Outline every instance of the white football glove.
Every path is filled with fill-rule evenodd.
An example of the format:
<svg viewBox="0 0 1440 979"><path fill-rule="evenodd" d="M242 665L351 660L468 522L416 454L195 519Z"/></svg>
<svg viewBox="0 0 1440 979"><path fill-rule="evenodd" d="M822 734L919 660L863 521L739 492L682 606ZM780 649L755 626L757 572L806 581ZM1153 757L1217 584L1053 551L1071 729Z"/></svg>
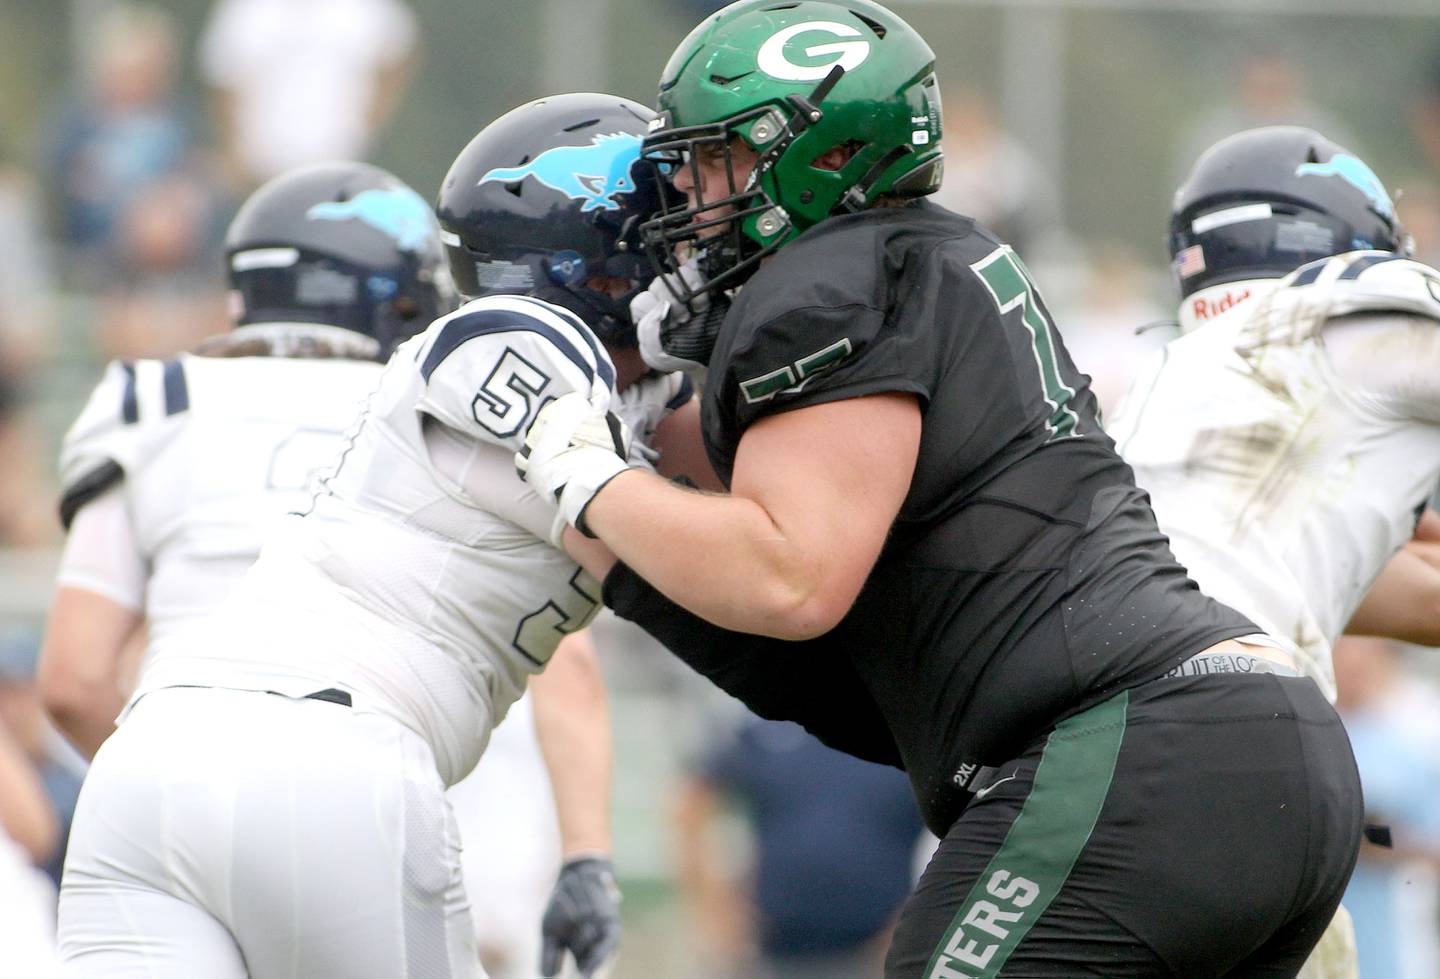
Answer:
<svg viewBox="0 0 1440 979"><path fill-rule="evenodd" d="M707 357L713 337L707 342L701 337L692 336L697 330L703 332L709 325L709 318L702 315L709 309L709 295L701 291L695 299L693 312L677 300L669 285L677 279L672 273L656 276L647 289L631 300L630 311L636 330L642 358L649 367L662 372L685 371L698 386L703 386L706 370L705 363L694 358L695 341L699 340ZM676 291L695 290L701 280L696 261L692 260L681 267Z"/></svg>
<svg viewBox="0 0 1440 979"><path fill-rule="evenodd" d="M614 414L595 408L584 394L572 392L547 403L537 415L515 460L518 473L543 499L556 501L557 509L550 533L550 542L560 548L566 524L593 538L582 523L583 511L597 492L615 476L630 467L628 462L630 438L624 422Z"/></svg>
<svg viewBox="0 0 1440 979"><path fill-rule="evenodd" d="M630 459L631 464L653 468L660 454L652 446L656 430L661 422L673 412L672 402L683 395L689 383L684 372L661 374L651 373L632 383L619 393L613 408L631 434Z"/></svg>

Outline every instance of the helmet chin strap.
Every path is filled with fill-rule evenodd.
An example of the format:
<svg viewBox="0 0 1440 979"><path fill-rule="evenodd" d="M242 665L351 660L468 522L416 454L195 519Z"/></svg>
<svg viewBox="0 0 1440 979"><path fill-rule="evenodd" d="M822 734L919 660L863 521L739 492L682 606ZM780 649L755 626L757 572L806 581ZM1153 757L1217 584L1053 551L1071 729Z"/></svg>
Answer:
<svg viewBox="0 0 1440 979"><path fill-rule="evenodd" d="M869 191L891 165L912 151L908 146L897 145L873 164L856 184L852 185L833 209L831 214L855 213L865 209L870 204Z"/></svg>

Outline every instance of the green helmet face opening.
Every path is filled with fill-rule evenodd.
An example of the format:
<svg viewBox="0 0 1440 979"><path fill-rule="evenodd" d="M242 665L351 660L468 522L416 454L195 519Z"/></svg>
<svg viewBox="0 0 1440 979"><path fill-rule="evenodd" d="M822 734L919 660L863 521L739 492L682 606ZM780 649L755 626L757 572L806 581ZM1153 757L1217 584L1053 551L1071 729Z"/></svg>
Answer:
<svg viewBox="0 0 1440 979"><path fill-rule="evenodd" d="M645 157L660 166L685 193L640 229L648 250L661 271L675 271L690 257L699 261L700 284L679 298L737 287L776 249L828 216L864 210L882 196L919 196L937 189L941 177L940 104L930 48L902 19L870 0L741 0L705 20L677 49L661 78L659 126L646 138Z"/></svg>

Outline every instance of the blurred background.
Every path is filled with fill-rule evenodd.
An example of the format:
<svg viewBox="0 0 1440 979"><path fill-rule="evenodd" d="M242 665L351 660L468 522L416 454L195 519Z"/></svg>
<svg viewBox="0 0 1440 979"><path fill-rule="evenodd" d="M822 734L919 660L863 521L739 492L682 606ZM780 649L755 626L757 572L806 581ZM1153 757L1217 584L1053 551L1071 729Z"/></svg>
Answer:
<svg viewBox="0 0 1440 979"><path fill-rule="evenodd" d="M33 695L33 665L60 541L53 474L59 440L110 357L169 356L226 327L219 240L238 200L276 171L321 158L371 159L431 197L454 155L493 117L530 98L570 90L610 91L648 103L668 54L698 20L721 5L707 0L169 0L0 0L0 733L32 762L63 826L83 769L45 722ZM939 200L992 226L1027 258L1074 356L1112 408L1142 358L1173 335L1175 307L1163 245L1171 195L1197 153L1217 138L1247 126L1286 122L1314 126L1366 158L1394 192L1421 259L1440 263L1440 3L1422 0L901 0L891 3L936 49L945 110L947 175ZM602 621L599 634L613 692L617 748L616 829L628 932L618 976L758 976L768 956L819 955L816 975L842 975L824 954L880 948L896 896L846 896L844 874L865 856L865 880L887 879L925 855L910 812L852 811L855 826L882 819L895 840L881 860L871 831L849 849L826 842L834 865L806 879L854 915L848 933L794 943L819 925L774 917L804 898L784 885L800 870L766 863L851 803L814 796L804 778L831 763L796 755L795 731L755 732L737 709L619 623ZM1434 870L1440 858L1440 792L1413 811L1413 832L1374 874L1378 920L1417 946L1375 976L1440 976ZM1407 698L1372 716L1414 715L1417 723L1381 733L1410 746L1408 778L1428 787L1440 767L1433 652L1388 647L1385 676L1356 680L1358 718L1396 681ZM776 823L776 784L824 808ZM58 867L58 847L30 846L31 861ZM772 754L790 769L752 769Z"/></svg>

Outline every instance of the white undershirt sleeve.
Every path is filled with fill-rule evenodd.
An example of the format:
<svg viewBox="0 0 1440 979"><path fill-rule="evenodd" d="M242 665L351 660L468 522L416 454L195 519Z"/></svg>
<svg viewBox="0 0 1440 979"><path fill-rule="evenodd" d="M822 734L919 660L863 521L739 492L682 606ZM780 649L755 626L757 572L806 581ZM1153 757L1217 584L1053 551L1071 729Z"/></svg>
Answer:
<svg viewBox="0 0 1440 979"><path fill-rule="evenodd" d="M117 486L86 503L77 513L71 526L57 578L58 585L90 591L138 613L144 613L148 563L140 550L123 493Z"/></svg>

